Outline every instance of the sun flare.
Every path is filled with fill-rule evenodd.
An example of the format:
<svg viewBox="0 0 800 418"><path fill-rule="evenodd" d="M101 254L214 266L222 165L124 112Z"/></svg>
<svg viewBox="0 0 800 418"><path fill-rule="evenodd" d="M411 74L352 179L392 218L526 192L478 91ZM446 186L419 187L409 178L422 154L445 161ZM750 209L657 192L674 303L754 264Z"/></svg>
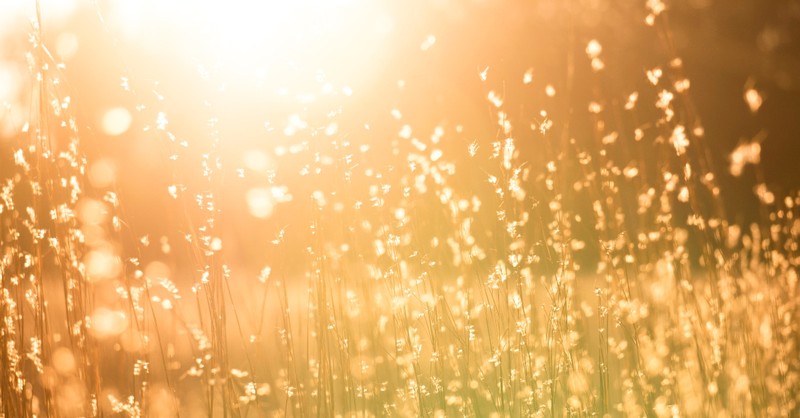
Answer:
<svg viewBox="0 0 800 418"><path fill-rule="evenodd" d="M793 147L800 132L800 71L793 52L800 51L800 10L795 1L613 0L300 0L292 1L84 0L18 0L0 4L0 418L71 417L596 417L800 417L800 167Z"/></svg>
<svg viewBox="0 0 800 418"><path fill-rule="evenodd" d="M169 56L178 56L194 62L205 71L221 71L228 77L257 77L277 90L310 90L315 77L325 76L352 85L375 76L376 62L383 58L383 52L392 45L393 19L387 6L381 2L359 0L235 1L174 1L166 2L153 0L133 1L115 0L108 3L110 27L121 28L122 36L132 42L158 49Z"/></svg>

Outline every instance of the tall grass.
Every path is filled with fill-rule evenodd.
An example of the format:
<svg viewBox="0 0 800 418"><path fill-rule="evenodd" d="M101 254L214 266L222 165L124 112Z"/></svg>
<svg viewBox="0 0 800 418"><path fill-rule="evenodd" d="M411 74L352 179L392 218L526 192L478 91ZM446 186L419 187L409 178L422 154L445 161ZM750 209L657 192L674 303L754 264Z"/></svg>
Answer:
<svg viewBox="0 0 800 418"><path fill-rule="evenodd" d="M795 416L798 412L798 248L800 195L775 196L759 181L760 221L747 226L730 222L704 134L660 1L649 1L641 12L665 52L659 64L641 72L638 91L612 90L599 41L573 39L562 81L550 84L533 81L542 111L514 118L491 71L482 75L494 137L466 138L460 126L443 124L426 133L406 124L398 110L384 143L338 133L313 133L280 159L268 182L298 215L286 229L258 231L274 237L258 268L235 265L223 198L238 167L225 158L224 143L213 123L207 125L208 140L185 149L164 119L150 131L176 159L164 158L165 175L173 180L168 190L153 190L171 195L174 239L142 237L126 219L126 204L113 182L92 182L80 122L74 117L60 67L49 54L38 26L32 29L29 60L32 83L29 122L11 145L2 144L0 222L2 226L0 408L4 417L61 416ZM759 174L757 147L740 147L731 158ZM575 77L589 77L590 102L574 102ZM197 173L184 170L175 160L197 160ZM589 125L587 137L575 137L577 123Z"/></svg>

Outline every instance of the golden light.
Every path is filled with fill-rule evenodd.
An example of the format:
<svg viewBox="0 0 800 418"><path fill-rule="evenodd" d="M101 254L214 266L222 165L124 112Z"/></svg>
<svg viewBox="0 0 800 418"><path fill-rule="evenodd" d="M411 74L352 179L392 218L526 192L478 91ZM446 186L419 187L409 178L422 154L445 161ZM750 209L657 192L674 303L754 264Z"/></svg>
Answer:
<svg viewBox="0 0 800 418"><path fill-rule="evenodd" d="M274 166L274 163L266 153L258 149L254 149L246 152L243 157L243 162L245 167L255 172L262 173L266 173L270 168Z"/></svg>
<svg viewBox="0 0 800 418"><path fill-rule="evenodd" d="M172 417L177 416L177 403L172 391L168 386L160 385L156 385L147 392L147 416L156 417Z"/></svg>
<svg viewBox="0 0 800 418"><path fill-rule="evenodd" d="M168 265L160 261L155 261L148 263L145 269L145 275L152 280L158 282L164 279L169 279L171 276L171 270Z"/></svg>
<svg viewBox="0 0 800 418"><path fill-rule="evenodd" d="M53 367L60 375L65 376L71 374L75 370L76 364L75 358L71 350L64 347L59 347L52 353L52 363Z"/></svg>
<svg viewBox="0 0 800 418"><path fill-rule="evenodd" d="M124 312L101 307L95 310L91 317L91 331L93 335L99 338L103 338L115 336L122 334L128 327L128 318Z"/></svg>
<svg viewBox="0 0 800 418"><path fill-rule="evenodd" d="M91 164L88 171L88 176L90 184L94 187L99 188L105 188L113 185L116 180L116 173L117 169L115 164L112 160L105 158L107 159L99 159Z"/></svg>
<svg viewBox="0 0 800 418"><path fill-rule="evenodd" d="M108 208L104 202L98 200L85 198L80 201L77 212L78 218L83 225L97 225L105 222L109 214Z"/></svg>
<svg viewBox="0 0 800 418"><path fill-rule="evenodd" d="M75 56L78 51L80 42L78 36L72 32L63 32L56 37L55 46L55 53L64 61L69 61Z"/></svg>
<svg viewBox="0 0 800 418"><path fill-rule="evenodd" d="M788 103L790 75L761 43L784 52L795 36L772 20L765 30L761 19L745 33L764 31L729 69L724 56L738 48L721 44L713 68L700 65L728 28L713 13L696 15L668 0L612 1L412 0L10 0L0 4L0 256L1 416L371 416L377 414L412 416L659 415L793 415L789 408L800 404L797 285L800 268L800 195L771 172L782 132L768 121ZM767 66L788 73L770 76Z"/></svg>
<svg viewBox="0 0 800 418"><path fill-rule="evenodd" d="M102 247L91 251L87 254L84 260L86 271L87 279L93 282L115 278L120 274L122 268L120 260L113 252L110 248Z"/></svg>
<svg viewBox="0 0 800 418"><path fill-rule="evenodd" d="M268 1L256 2L241 0L225 1L171 1L145 0L136 2L117 0L110 2L109 19L122 37L144 48L165 50L172 57L183 57L197 64L198 71L204 74L210 69L227 74L254 77L275 92L313 98L317 94L323 93L318 87L319 76L344 84L358 83L369 77L386 48L382 46L394 29L394 20L381 2L361 0L330 0Z"/></svg>
<svg viewBox="0 0 800 418"><path fill-rule="evenodd" d="M128 352L136 352L142 350L145 346L145 336L138 330L134 328L127 328L124 332L120 334L120 343L123 349Z"/></svg>
<svg viewBox="0 0 800 418"><path fill-rule="evenodd" d="M68 20L75 13L79 6L77 0L39 0L38 2L25 0L10 0L2 2L0 6L0 36L7 32L12 32L20 28L17 26L24 22L21 16L32 17L35 15L36 4L39 3L40 8L43 20L49 25L59 26Z"/></svg>
<svg viewBox="0 0 800 418"><path fill-rule="evenodd" d="M251 188L246 194L246 199L249 211L252 216L263 219L267 218L272 214L275 204L270 190L266 188Z"/></svg>
<svg viewBox="0 0 800 418"><path fill-rule="evenodd" d="M132 122L132 115L128 110L122 107L116 107L109 109L103 114L101 123L102 131L106 134L112 136L118 136L124 134L129 128Z"/></svg>
<svg viewBox="0 0 800 418"><path fill-rule="evenodd" d="M19 92L21 82L21 78L15 68L7 65L0 65L0 101L4 102L15 99Z"/></svg>

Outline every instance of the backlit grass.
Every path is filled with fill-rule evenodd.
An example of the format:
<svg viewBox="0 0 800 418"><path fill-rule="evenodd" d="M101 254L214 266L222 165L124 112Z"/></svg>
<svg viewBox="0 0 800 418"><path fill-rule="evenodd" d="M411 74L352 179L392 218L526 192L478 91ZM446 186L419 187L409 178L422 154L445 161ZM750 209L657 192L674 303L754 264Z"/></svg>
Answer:
<svg viewBox="0 0 800 418"><path fill-rule="evenodd" d="M615 37L597 38L580 22L594 10L554 5L551 16L531 18L565 34L549 58L510 78L488 66L469 70L475 86L452 102L429 95L412 74L361 107L352 104L360 90L319 75L312 93L259 102L258 82L198 64L198 86L185 94L190 100L202 95L203 111L181 118L180 98L128 73L137 63L120 64L120 91L139 106L112 108L98 123L81 118L79 93L48 43L40 12L33 22L18 61L29 71L23 98L3 116L14 132L0 142L0 288L0 377L0 416L76 416L631 416L795 416L798 412L798 251L800 194L778 195L767 187L760 165L761 137L741 143L723 162L711 154L683 62L674 48L667 10L660 0L624 7L632 17L619 23L654 40L653 57L626 57ZM735 222L725 194L752 200L758 208L757 222ZM142 151L158 178L145 181L119 167ZM119 158L105 141L131 129L142 146ZM417 55L459 42L431 35L421 38ZM756 115L764 100L754 86L746 86L741 101ZM754 193L723 188L720 177L755 180ZM256 127L229 128L251 111L266 119ZM624 59L635 60L636 79L620 81ZM433 80L448 78L431 64L420 65ZM243 147L230 132L245 132L253 138ZM125 50L104 60L126 63ZM104 26L111 38L118 35L111 19Z"/></svg>

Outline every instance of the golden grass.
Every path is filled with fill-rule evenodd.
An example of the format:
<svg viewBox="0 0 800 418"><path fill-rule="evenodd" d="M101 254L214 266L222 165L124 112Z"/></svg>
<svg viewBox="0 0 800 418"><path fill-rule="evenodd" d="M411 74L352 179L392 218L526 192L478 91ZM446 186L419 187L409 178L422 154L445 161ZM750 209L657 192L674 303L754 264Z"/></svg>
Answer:
<svg viewBox="0 0 800 418"><path fill-rule="evenodd" d="M572 107L591 128L589 138L573 138L569 118L556 111L517 118L487 77L485 96L497 136L464 140L455 126L442 125L422 134L401 122L385 146L331 130L281 157L269 180L267 199L284 199L299 220L285 229L258 229L252 232L271 241L257 268L237 260L229 228L238 222L253 230L264 223L224 217L226 191L237 163L226 160L214 126L208 126L210 140L201 151L183 151L161 113L152 133L180 158L198 158L198 176L164 159L165 175L175 180L168 190L177 242L135 235L114 183L90 180L91 167L58 70L34 27L30 66L34 83L29 127L2 154L0 301L0 416L131 416L794 416L798 412L799 374L797 283L800 195L775 196L762 184L757 191L762 215L758 223L743 226L728 220L702 130L680 60L669 47L662 63L641 73L641 91L597 93L589 103L574 104L569 99L572 82L539 85L542 95ZM590 39L566 66L580 66L603 87L604 47ZM660 1L647 1L645 22L669 44L669 30ZM758 146L742 146L733 153L731 171L758 170Z"/></svg>

